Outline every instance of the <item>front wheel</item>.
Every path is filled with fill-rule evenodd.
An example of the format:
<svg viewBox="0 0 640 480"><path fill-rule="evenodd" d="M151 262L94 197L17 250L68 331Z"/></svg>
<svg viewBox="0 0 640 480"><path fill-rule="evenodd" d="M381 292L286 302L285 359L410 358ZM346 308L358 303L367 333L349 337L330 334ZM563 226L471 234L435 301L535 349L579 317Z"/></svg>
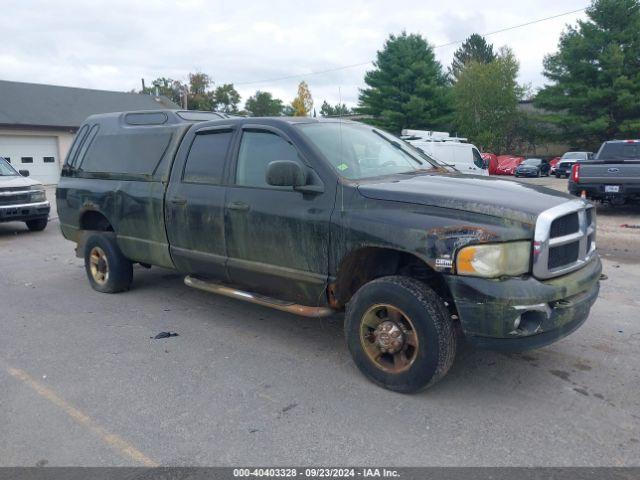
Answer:
<svg viewBox="0 0 640 480"><path fill-rule="evenodd" d="M349 350L357 366L364 375L376 384L388 389L405 393L414 392L434 384L448 372L454 361L456 349L456 341L453 324L442 299L430 288L422 282L408 277L388 276L371 281L358 290L347 306L345 322L345 334Z"/></svg>
<svg viewBox="0 0 640 480"><path fill-rule="evenodd" d="M41 231L45 229L48 223L48 219L46 218L42 218L44 219L40 219L30 220L25 222L27 227L30 231Z"/></svg>
<svg viewBox="0 0 640 480"><path fill-rule="evenodd" d="M86 240L84 257L87 276L91 285L94 290L104 293L115 293L128 290L132 281L133 273L132 262L123 255L113 237L101 234L93 234Z"/></svg>

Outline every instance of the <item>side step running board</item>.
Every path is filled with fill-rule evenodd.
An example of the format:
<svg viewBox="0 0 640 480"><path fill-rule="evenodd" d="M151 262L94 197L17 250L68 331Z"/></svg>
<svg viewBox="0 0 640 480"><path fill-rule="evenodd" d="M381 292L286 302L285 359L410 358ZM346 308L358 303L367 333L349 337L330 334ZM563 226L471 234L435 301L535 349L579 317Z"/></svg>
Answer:
<svg viewBox="0 0 640 480"><path fill-rule="evenodd" d="M187 286L205 291L214 293L260 305L273 308L282 311L307 317L312 317L316 318L329 316L336 312L328 307L317 307L305 306L279 300L253 293L247 292L229 287L219 283L203 280L189 275L185 277L184 282Z"/></svg>

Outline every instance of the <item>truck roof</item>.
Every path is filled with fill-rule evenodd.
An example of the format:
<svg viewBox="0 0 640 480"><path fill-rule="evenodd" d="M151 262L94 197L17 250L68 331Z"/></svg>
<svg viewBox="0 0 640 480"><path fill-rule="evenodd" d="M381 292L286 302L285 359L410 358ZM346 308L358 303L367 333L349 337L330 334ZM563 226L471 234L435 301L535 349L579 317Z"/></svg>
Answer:
<svg viewBox="0 0 640 480"><path fill-rule="evenodd" d="M242 123L259 121L280 122L291 124L312 123L333 123L337 122L354 123L350 120L338 118L288 117L281 116L273 117L246 117L228 114L223 112L190 110L162 109L164 110L149 110L114 112L91 115L85 122L98 122L119 120L128 125L137 126L153 126L170 125L210 121L224 120Z"/></svg>

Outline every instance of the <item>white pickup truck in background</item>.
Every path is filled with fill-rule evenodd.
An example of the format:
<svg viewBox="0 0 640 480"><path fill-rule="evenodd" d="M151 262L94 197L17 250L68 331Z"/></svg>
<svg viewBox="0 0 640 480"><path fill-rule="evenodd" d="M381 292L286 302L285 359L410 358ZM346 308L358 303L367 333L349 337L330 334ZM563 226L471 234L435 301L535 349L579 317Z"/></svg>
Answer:
<svg viewBox="0 0 640 480"><path fill-rule="evenodd" d="M403 129L401 138L427 155L437 160L442 163L455 167L460 173L487 176L489 175L487 162L483 160L478 149L472 144L466 142L467 138L451 137L448 132L442 132L421 130Z"/></svg>
<svg viewBox="0 0 640 480"><path fill-rule="evenodd" d="M27 178L30 173L26 170L18 171L8 162L0 156L0 222L25 222L30 231L40 231L47 227L50 205L46 198L45 190L41 182Z"/></svg>

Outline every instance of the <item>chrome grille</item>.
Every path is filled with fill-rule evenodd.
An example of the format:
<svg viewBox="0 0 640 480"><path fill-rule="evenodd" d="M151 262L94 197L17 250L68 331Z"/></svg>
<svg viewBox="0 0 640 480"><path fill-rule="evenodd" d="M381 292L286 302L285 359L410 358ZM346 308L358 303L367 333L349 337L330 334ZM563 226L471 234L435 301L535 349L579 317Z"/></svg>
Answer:
<svg viewBox="0 0 640 480"><path fill-rule="evenodd" d="M8 189L0 191L0 205L11 205L18 204L29 203L30 200L31 190L24 190L24 186L22 189Z"/></svg>
<svg viewBox="0 0 640 480"><path fill-rule="evenodd" d="M570 234L579 231L579 223L578 212L560 217L556 219L551 223L550 232L550 238L555 238Z"/></svg>
<svg viewBox="0 0 640 480"><path fill-rule="evenodd" d="M537 219L534 240L533 276L544 279L562 275L580 268L594 257L596 248L595 237L595 213L592 206L588 202L581 200L573 200L552 208L541 213Z"/></svg>

